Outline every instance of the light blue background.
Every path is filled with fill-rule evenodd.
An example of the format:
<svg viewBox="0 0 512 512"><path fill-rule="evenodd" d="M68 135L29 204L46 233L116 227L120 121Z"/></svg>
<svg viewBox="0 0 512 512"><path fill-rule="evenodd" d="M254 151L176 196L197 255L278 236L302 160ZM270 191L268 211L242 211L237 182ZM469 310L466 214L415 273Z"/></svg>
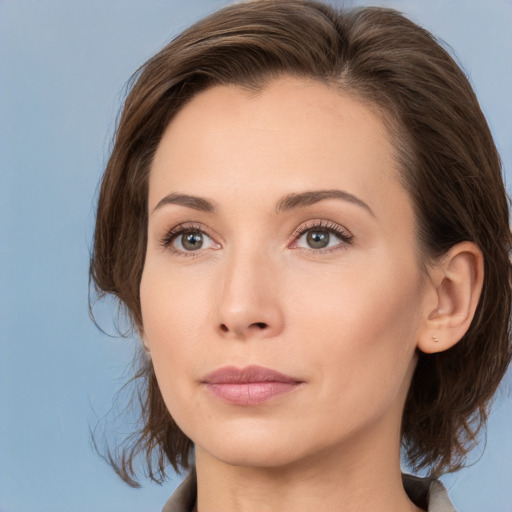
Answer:
<svg viewBox="0 0 512 512"><path fill-rule="evenodd" d="M140 491L129 488L90 450L89 426L108 410L115 391L119 388L133 348L128 341L105 337L89 321L87 302L88 259L94 213L94 193L105 163L124 84L133 71L172 37L198 18L227 3L222 0L196 1L0 0L0 8L0 409L0 511L53 512L158 511L179 480L174 479L163 487L148 483ZM368 3L398 8L448 42L469 74L486 113L509 176L512 171L512 2L508 0L472 1L394 0ZM465 512L512 511L512 403L509 377L490 419L486 452L476 465L445 479L456 507ZM109 308L98 313L109 328Z"/></svg>

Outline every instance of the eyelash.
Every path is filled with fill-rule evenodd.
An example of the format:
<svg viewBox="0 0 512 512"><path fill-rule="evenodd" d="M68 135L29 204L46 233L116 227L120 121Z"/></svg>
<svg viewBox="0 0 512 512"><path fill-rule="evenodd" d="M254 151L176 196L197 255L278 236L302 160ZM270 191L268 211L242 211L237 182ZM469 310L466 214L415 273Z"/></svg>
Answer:
<svg viewBox="0 0 512 512"><path fill-rule="evenodd" d="M315 253L319 253L332 252L343 248L341 246L351 245L353 241L353 236L349 231L337 224L331 221L319 220L312 220L314 221L309 221L302 225L294 231L293 235L294 245L304 235L309 232L317 230L318 231L324 231L333 234L340 239L340 243L333 247L329 247L317 249L311 248L303 248L295 247L298 249L312 251Z"/></svg>
<svg viewBox="0 0 512 512"><path fill-rule="evenodd" d="M322 220L312 220L302 225L294 231L292 235L293 241L291 245L293 249L297 249L310 251L317 253L333 252L341 248L340 245L350 245L353 240L353 235L343 228L334 222ZM192 257L197 256L200 251L185 251L176 249L171 245L178 237L188 233L201 233L213 240L213 238L202 225L184 223L176 226L167 232L161 240L160 244L163 248L168 249L177 254L184 256ZM311 231L315 230L328 232L335 235L341 242L334 247L318 248L320 249L309 248L293 247L302 236Z"/></svg>
<svg viewBox="0 0 512 512"><path fill-rule="evenodd" d="M170 250L174 253L182 256L193 257L197 256L196 251L184 251L176 249L172 246L173 243L178 237L188 233L201 233L207 236L208 238L213 239L213 238L205 229L203 225L184 223L176 226L167 232L161 240L160 245L164 248Z"/></svg>

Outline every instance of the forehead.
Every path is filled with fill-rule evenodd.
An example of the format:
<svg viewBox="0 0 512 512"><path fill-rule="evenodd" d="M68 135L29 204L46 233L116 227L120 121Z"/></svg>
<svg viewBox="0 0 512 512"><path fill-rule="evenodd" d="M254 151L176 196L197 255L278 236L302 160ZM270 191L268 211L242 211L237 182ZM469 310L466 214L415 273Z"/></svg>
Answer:
<svg viewBox="0 0 512 512"><path fill-rule="evenodd" d="M235 190L241 201L310 189L324 189L341 188L356 195L370 198L379 209L379 196L399 193L406 195L398 179L398 169L388 131L374 109L326 84L289 77L278 79L256 92L233 86L215 86L195 96L173 119L164 133L151 167L149 206L155 205L164 193L192 191L196 194L220 199Z"/></svg>

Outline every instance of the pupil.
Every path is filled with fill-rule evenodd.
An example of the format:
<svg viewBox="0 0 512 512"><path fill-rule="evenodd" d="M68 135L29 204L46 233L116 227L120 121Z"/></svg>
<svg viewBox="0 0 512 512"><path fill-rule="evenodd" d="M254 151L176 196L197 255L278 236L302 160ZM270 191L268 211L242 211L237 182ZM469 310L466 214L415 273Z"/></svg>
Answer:
<svg viewBox="0 0 512 512"><path fill-rule="evenodd" d="M203 237L201 233L188 233L183 235L182 236L182 244L185 249L192 251L200 249L203 244Z"/></svg>
<svg viewBox="0 0 512 512"><path fill-rule="evenodd" d="M326 247L328 245L330 236L328 232L322 231L310 231L307 236L307 242L310 247L315 249L322 248Z"/></svg>

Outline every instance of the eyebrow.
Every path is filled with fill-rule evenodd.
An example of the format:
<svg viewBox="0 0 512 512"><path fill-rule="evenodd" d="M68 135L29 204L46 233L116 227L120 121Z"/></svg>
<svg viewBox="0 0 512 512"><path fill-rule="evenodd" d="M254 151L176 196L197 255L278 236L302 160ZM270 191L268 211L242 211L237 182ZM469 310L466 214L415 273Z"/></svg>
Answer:
<svg viewBox="0 0 512 512"><path fill-rule="evenodd" d="M342 190L332 189L334 190L306 191L308 192L290 194L284 197L277 203L276 210L279 214L296 208L303 208L327 199L340 199L359 206L365 209L375 218L375 215L369 206L363 201L354 195Z"/></svg>
<svg viewBox="0 0 512 512"><path fill-rule="evenodd" d="M276 209L276 213L284 213L290 210L298 208L304 208L327 199L339 199L344 200L361 207L368 211L373 216L375 216L370 207L363 201L354 195L342 190L333 189L332 190L309 191L301 193L294 193L286 195L277 202ZM159 201L153 212L169 204L174 204L200 211L208 213L215 213L215 206L213 202L207 199L200 197L177 193L170 193Z"/></svg>
<svg viewBox="0 0 512 512"><path fill-rule="evenodd" d="M159 201L153 211L154 212L164 206L170 204L174 204L190 208L199 211L210 213L215 213L215 207L212 201L203 198L184 194L174 193L170 193Z"/></svg>

